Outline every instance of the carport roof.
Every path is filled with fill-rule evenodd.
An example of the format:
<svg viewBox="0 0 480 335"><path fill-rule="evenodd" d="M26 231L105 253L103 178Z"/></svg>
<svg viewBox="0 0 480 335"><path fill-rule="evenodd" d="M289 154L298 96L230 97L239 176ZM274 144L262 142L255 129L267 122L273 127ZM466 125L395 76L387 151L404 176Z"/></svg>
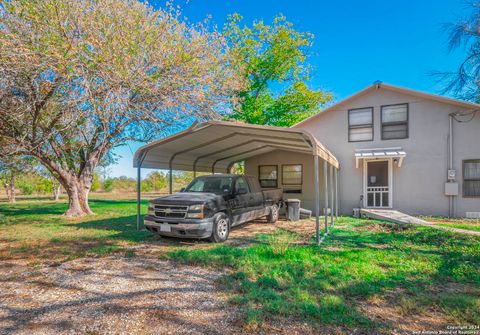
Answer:
<svg viewBox="0 0 480 335"><path fill-rule="evenodd" d="M139 148L136 152L134 158L134 167L181 170L187 171L224 172L236 162L275 150L282 150L317 155L338 169L339 164L335 156L311 134L305 130L299 129L254 125L229 121L210 121L199 124L195 124L187 129L160 140L155 141Z"/></svg>

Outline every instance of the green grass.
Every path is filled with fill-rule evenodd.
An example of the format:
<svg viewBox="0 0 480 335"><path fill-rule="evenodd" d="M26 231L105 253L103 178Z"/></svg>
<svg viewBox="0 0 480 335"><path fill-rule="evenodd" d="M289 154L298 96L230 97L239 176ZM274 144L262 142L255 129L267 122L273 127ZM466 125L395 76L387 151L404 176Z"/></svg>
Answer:
<svg viewBox="0 0 480 335"><path fill-rule="evenodd" d="M436 223L436 225L447 227L462 229L466 230L470 230L480 232L480 223L474 224L476 223Z"/></svg>
<svg viewBox="0 0 480 335"><path fill-rule="evenodd" d="M455 218L433 217L421 217L424 219L437 225L446 227L455 228L474 231L480 232L480 220L476 219Z"/></svg>
<svg viewBox="0 0 480 335"><path fill-rule="evenodd" d="M0 249L0 259L27 257L43 257L51 259L71 259L88 255L102 256L121 251L131 245L152 238L150 233L136 230L136 205L134 201L128 200L116 200L94 199L90 200L90 206L96 214L85 218L67 218L62 216L67 207L65 202L57 202L35 199L36 200L20 201L13 205L5 203L0 203L0 242L8 242L8 249Z"/></svg>
<svg viewBox="0 0 480 335"><path fill-rule="evenodd" d="M161 257L180 263L197 265L224 271L218 286L230 296L230 303L238 306L247 329L253 330L273 320L287 322L292 319L310 324L315 327L330 327L358 333L388 333L393 324L385 318L375 318L379 310L389 309L403 325L416 315L435 316L445 324L480 324L480 237L458 234L426 227L418 227L396 231L395 226L372 220L363 220L344 217L339 219L331 234L320 247L311 244L297 243L304 235L285 228L279 229L273 234L253 236L250 244L232 240L224 244L190 244L186 246L173 243L163 249ZM150 242L153 238L150 233L136 230L136 205L134 200L110 200L97 198L91 201L91 206L97 215L78 219L68 219L61 215L66 209L66 204L36 199L21 201L14 205L0 203L0 260L28 259L59 262L79 257L108 255L116 253L126 258L136 257L134 245ZM368 309L376 305L377 312Z"/></svg>
<svg viewBox="0 0 480 335"><path fill-rule="evenodd" d="M231 270L220 280L223 287L232 294L231 303L239 305L244 314L246 323L254 328L269 319L294 317L309 322L314 325L328 325L363 329L367 332L373 332L389 325L373 321L359 306L370 299L376 299L395 308L399 314L423 313L427 311L439 313L450 322L457 324L480 324L480 238L461 235L422 227L405 230L397 230L381 225L379 230L371 228L378 226L378 222L341 217L331 236L319 247L311 245L291 245L285 250L283 244L285 232L281 232L272 237L260 236L255 244L245 248L226 245L214 246L208 249L194 250L183 248L170 252L166 257L178 262ZM290 235L291 240L295 240L295 235Z"/></svg>

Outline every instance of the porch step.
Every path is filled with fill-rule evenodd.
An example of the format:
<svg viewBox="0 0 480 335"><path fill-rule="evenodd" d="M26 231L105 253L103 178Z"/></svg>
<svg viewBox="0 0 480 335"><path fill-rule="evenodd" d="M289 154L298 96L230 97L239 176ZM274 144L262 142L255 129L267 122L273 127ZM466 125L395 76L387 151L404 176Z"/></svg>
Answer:
<svg viewBox="0 0 480 335"><path fill-rule="evenodd" d="M360 211L362 216L370 218L388 221L400 224L409 224L426 225L430 225L432 224L426 221L395 210L377 209L361 209Z"/></svg>

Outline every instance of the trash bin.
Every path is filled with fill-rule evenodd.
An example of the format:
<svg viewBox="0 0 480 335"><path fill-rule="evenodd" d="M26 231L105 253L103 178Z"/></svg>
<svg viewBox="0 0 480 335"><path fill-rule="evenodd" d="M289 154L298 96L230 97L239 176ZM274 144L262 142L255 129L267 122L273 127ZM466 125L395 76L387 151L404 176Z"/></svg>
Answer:
<svg viewBox="0 0 480 335"><path fill-rule="evenodd" d="M292 221L298 221L300 218L300 202L302 202L298 199L287 199L285 202L286 204L287 220Z"/></svg>

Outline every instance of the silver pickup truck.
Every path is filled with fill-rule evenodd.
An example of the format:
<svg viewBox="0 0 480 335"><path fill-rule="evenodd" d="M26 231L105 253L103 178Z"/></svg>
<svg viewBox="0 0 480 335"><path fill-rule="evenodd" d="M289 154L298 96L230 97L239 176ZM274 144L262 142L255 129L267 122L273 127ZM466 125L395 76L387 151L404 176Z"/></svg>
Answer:
<svg viewBox="0 0 480 335"><path fill-rule="evenodd" d="M148 214L144 218L145 227L149 230L160 235L187 238L208 238L214 242L223 242L228 238L231 227L263 217L267 218L268 222L274 223L278 220L279 210L283 203L282 198L284 192L280 189L262 190L257 179L249 176L229 174L216 174L196 178L181 192L155 199L149 203Z"/></svg>

